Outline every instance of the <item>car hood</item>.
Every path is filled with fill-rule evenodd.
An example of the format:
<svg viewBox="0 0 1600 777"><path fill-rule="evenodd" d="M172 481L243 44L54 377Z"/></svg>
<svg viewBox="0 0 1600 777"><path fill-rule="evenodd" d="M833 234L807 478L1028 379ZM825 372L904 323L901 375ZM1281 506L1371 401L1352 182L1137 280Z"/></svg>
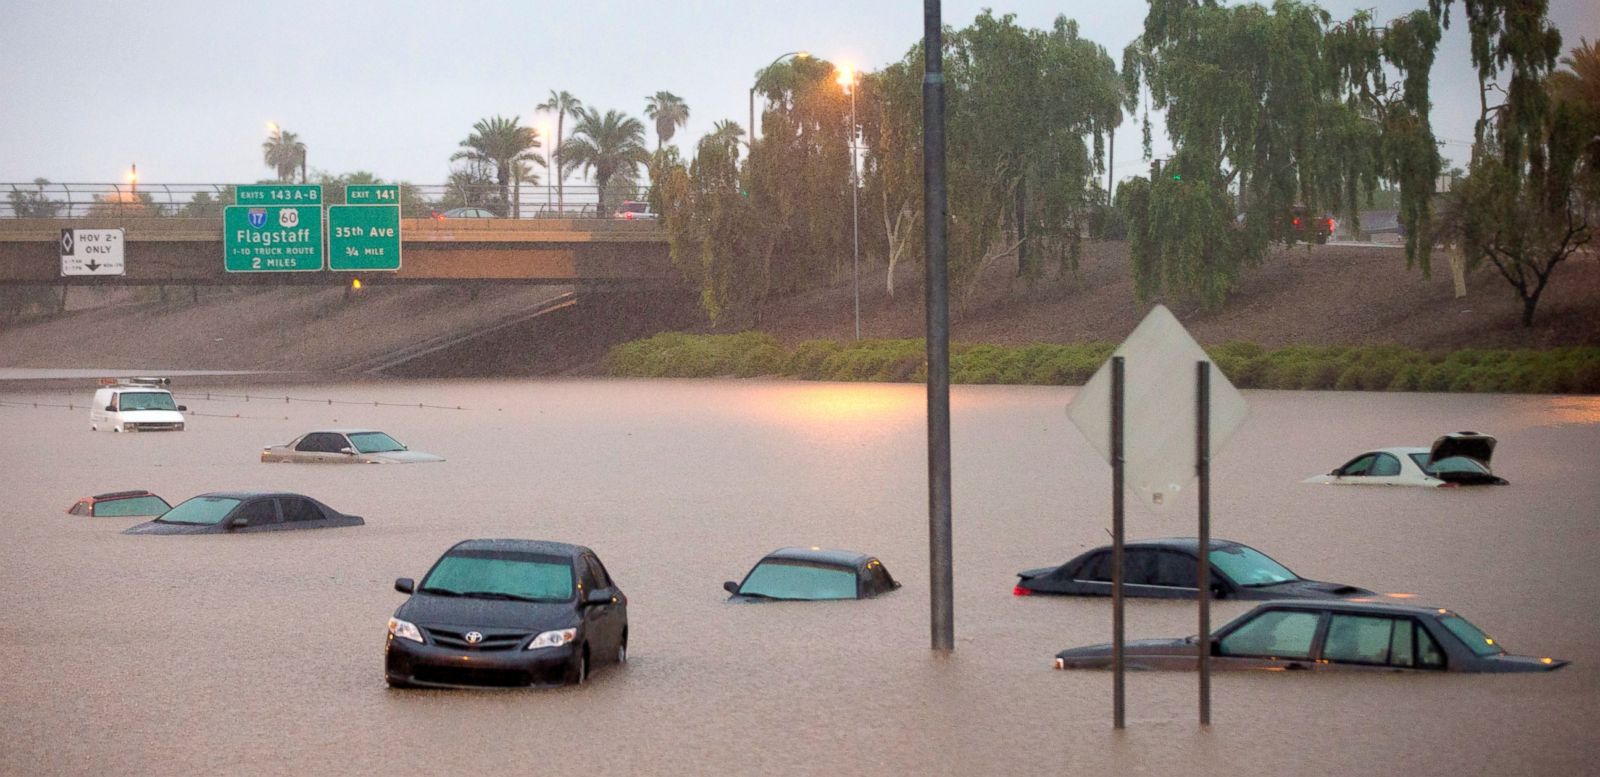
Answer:
<svg viewBox="0 0 1600 777"><path fill-rule="evenodd" d="M170 410L127 410L119 411L119 415L124 421L159 423L172 423L181 422L185 420L181 412Z"/></svg>
<svg viewBox="0 0 1600 777"><path fill-rule="evenodd" d="M1529 672L1552 671L1563 667L1571 663L1566 660L1504 654L1494 657L1492 672Z"/></svg>
<svg viewBox="0 0 1600 777"><path fill-rule="evenodd" d="M443 457L428 453L419 451L402 450L376 453L358 454L359 458L363 461L379 463L416 463L445 461Z"/></svg>
<svg viewBox="0 0 1600 777"><path fill-rule="evenodd" d="M540 603L442 596L417 593L397 609L395 617L423 626L456 626L470 628L525 629L531 632L574 627L581 622L573 602Z"/></svg>
<svg viewBox="0 0 1600 777"><path fill-rule="evenodd" d="M1468 431L1445 434L1435 440L1431 447L1429 461L1430 467L1433 462L1454 456L1462 456L1473 459L1489 467L1497 440L1491 436Z"/></svg>
<svg viewBox="0 0 1600 777"><path fill-rule="evenodd" d="M154 535L216 533L221 531L220 524L191 524L171 523L152 520L134 526L124 530L122 534L137 535L147 534Z"/></svg>
<svg viewBox="0 0 1600 777"><path fill-rule="evenodd" d="M1304 579L1300 579L1272 585L1241 588L1237 598L1266 599L1336 599L1354 596L1369 596L1375 593L1369 590L1343 584Z"/></svg>

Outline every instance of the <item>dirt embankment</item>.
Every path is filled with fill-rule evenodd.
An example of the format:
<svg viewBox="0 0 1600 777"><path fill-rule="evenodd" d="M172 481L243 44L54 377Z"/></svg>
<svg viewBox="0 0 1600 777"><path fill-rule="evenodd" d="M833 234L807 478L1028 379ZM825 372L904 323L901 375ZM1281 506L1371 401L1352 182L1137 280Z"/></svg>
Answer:
<svg viewBox="0 0 1600 777"><path fill-rule="evenodd" d="M0 325L0 367L341 371L434 339L447 339L494 328L570 290L557 287L455 287L375 286L349 299L341 289L202 289L197 302L184 290L167 303L131 301L129 292L94 298L76 289L78 310ZM1437 256L1431 278L1406 266L1403 252L1395 248L1333 245L1278 250L1262 267L1246 270L1240 290L1219 311L1166 301L1203 344L1245 340L1271 347L1293 344L1393 344L1426 349L1509 347L1528 348L1600 344L1600 261L1591 254L1560 265L1541 302L1533 328L1520 325L1520 300L1491 266L1468 275L1468 297L1455 299L1446 259ZM1126 243L1088 243L1077 273L1028 286L1005 264L992 265L972 290L953 290L952 340L1004 344L1116 341L1126 336L1150 307L1135 298ZM595 370L597 355L616 337L648 336L651 327L679 328L696 319L679 315L633 316L638 301L606 300L611 309L572 316L562 326L510 327L433 354L429 361L449 376L452 352L471 374L532 374L535 360L580 372ZM790 345L808 339L850 340L854 335L854 287L850 279L770 305L758 327ZM864 338L913 338L923 336L924 314L919 269L900 273L893 297L886 291L883 267L866 266L861 275L861 331Z"/></svg>

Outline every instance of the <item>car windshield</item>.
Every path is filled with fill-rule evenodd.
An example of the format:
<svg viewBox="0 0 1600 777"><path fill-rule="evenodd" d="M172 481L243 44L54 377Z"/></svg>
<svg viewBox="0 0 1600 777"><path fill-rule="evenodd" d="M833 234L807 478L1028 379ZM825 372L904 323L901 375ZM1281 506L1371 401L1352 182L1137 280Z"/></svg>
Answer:
<svg viewBox="0 0 1600 777"><path fill-rule="evenodd" d="M1495 641L1475 626L1459 616L1450 615L1439 619L1444 626L1478 656L1483 657L1506 653Z"/></svg>
<svg viewBox="0 0 1600 777"><path fill-rule="evenodd" d="M177 407L170 393L164 392L121 392L118 398L117 406L120 411L147 410L159 410L176 411Z"/></svg>
<svg viewBox="0 0 1600 777"><path fill-rule="evenodd" d="M158 496L145 496L96 501L93 507L94 515L104 517L161 515L170 509L170 505Z"/></svg>
<svg viewBox="0 0 1600 777"><path fill-rule="evenodd" d="M1250 587L1273 585L1298 580L1298 576L1275 561L1256 550L1243 546L1232 546L1212 550L1209 555L1210 564L1239 585Z"/></svg>
<svg viewBox="0 0 1600 777"><path fill-rule="evenodd" d="M160 515L156 520L166 523L180 523L206 525L216 524L239 504L240 500L231 498L208 496L197 496L186 501Z"/></svg>
<svg viewBox="0 0 1600 777"><path fill-rule="evenodd" d="M543 601L566 601L572 599L574 590L573 572L570 560L562 557L511 551L457 551L443 557L423 581L419 590L424 592L485 598L510 598Z"/></svg>
<svg viewBox="0 0 1600 777"><path fill-rule="evenodd" d="M1415 463L1427 474L1450 474L1457 473L1480 474L1489 474L1489 470L1476 460L1463 456L1452 456L1441 459L1430 464L1428 463L1429 455L1424 453L1414 453L1409 455Z"/></svg>
<svg viewBox="0 0 1600 777"><path fill-rule="evenodd" d="M349 433L349 439L359 453L379 453L405 450L405 446L385 433L378 432Z"/></svg>
<svg viewBox="0 0 1600 777"><path fill-rule="evenodd" d="M854 570L787 560L764 560L752 570L739 589L739 594L780 599L803 599L814 600L837 599L855 599L857 595L857 579Z"/></svg>

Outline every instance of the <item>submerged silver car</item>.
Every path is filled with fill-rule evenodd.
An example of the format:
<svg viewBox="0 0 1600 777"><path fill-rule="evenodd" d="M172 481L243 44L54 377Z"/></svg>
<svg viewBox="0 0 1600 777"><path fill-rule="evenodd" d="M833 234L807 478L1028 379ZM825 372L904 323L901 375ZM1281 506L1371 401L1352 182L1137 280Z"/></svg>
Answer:
<svg viewBox="0 0 1600 777"><path fill-rule="evenodd" d="M260 456L261 462L304 463L361 463L378 464L431 462L444 461L444 458L433 454L409 450L405 445L384 432L367 429L334 429L309 432L287 443L264 446Z"/></svg>

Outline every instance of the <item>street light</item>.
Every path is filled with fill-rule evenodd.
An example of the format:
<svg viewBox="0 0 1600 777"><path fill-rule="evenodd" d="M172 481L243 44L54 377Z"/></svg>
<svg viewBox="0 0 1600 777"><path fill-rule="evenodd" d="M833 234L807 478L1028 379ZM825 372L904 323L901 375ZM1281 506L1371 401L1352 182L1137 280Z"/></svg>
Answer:
<svg viewBox="0 0 1600 777"><path fill-rule="evenodd" d="M857 161L857 130L854 87L858 76L849 65L839 66L837 81L851 97L850 128L850 154L853 238L853 259L855 338L858 342L861 337L860 314L859 253L859 210L858 205L859 173Z"/></svg>
<svg viewBox="0 0 1600 777"><path fill-rule="evenodd" d="M750 126L748 127L747 146L752 147L755 135L754 100L756 88L754 84L749 91L749 114ZM783 54L777 57L765 67L757 71L758 76L783 60L792 56L798 59L804 59L810 56L807 51L795 51Z"/></svg>

